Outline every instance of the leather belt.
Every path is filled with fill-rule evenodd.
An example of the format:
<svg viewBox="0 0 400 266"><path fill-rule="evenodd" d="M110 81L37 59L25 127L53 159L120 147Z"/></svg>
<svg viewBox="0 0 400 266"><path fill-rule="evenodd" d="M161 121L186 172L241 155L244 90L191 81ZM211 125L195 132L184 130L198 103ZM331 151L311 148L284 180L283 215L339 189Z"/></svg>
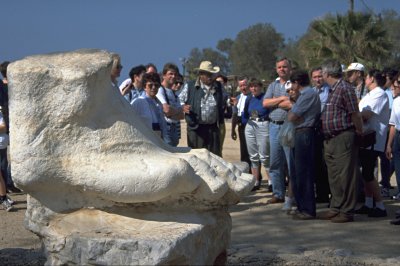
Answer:
<svg viewBox="0 0 400 266"><path fill-rule="evenodd" d="M269 120L270 122L274 124L281 125L285 122L283 121L279 121Z"/></svg>

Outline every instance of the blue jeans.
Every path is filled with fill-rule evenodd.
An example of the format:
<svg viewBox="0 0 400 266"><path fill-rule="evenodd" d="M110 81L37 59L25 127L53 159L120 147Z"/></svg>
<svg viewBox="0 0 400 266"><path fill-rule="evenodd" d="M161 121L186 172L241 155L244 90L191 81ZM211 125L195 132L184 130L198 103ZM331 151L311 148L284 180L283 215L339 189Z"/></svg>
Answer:
<svg viewBox="0 0 400 266"><path fill-rule="evenodd" d="M180 127L180 124L176 123L167 123L167 133L164 137L163 135L164 142L174 147L178 146L179 142L179 133L178 124Z"/></svg>
<svg viewBox="0 0 400 266"><path fill-rule="evenodd" d="M398 191L400 194L400 186L399 188L400 182L400 135L399 131L396 130L392 151L393 156L392 161L394 161L395 172L397 185L398 187Z"/></svg>
<svg viewBox="0 0 400 266"><path fill-rule="evenodd" d="M315 179L314 159L315 139L315 130L312 128L307 128L305 129L297 130L295 136L295 146L292 150L294 161L294 170L291 175L292 189L297 203L298 210L301 212L306 213L312 216L316 216L316 209L314 185Z"/></svg>
<svg viewBox="0 0 400 266"><path fill-rule="evenodd" d="M285 178L284 174L285 158L287 163L288 168L289 176L291 175L292 169L290 157L290 147L282 146L279 142L279 131L282 126L273 123L269 123L269 129L270 151L270 165L269 174L271 179L273 190L273 195L278 198L283 199L286 191L285 186Z"/></svg>

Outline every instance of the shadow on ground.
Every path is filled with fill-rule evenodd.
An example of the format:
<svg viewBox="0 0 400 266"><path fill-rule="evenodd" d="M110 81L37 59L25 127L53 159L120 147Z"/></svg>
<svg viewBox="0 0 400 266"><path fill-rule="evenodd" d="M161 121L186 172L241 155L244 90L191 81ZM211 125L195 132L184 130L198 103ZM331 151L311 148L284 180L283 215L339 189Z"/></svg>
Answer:
<svg viewBox="0 0 400 266"><path fill-rule="evenodd" d="M0 266L23 265L35 266L38 265L44 265L46 259L44 255L41 250L18 248L5 248L1 250L0 251Z"/></svg>

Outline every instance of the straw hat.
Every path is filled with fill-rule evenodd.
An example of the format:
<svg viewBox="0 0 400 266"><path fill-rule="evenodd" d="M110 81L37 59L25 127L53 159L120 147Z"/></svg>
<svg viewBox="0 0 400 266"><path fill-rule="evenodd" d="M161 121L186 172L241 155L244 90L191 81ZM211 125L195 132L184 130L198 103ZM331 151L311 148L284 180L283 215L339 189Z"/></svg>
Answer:
<svg viewBox="0 0 400 266"><path fill-rule="evenodd" d="M211 73L218 73L220 71L220 67L216 66L213 66L211 62L209 61L202 61L199 68L196 68L197 71L203 71Z"/></svg>

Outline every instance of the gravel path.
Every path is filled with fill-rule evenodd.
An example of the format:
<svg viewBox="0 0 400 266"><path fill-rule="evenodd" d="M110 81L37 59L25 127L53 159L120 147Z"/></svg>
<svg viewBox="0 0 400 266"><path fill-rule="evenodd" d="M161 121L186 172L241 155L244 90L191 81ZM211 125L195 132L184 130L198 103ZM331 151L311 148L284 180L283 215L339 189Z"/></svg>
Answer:
<svg viewBox="0 0 400 266"><path fill-rule="evenodd" d="M264 189L248 196L241 203L231 208L231 212L233 224L231 246L228 252L229 256L229 264L236 265L400 265L400 226L389 225L389 220L394 217L395 210L400 209L400 202L387 200L386 205L389 216L385 218L369 218L364 215L355 215L355 222L344 224L334 224L329 221L317 220L302 221L292 220L290 216L281 210L282 204L267 205L266 201L272 196ZM325 210L326 204L318 204L318 211Z"/></svg>

